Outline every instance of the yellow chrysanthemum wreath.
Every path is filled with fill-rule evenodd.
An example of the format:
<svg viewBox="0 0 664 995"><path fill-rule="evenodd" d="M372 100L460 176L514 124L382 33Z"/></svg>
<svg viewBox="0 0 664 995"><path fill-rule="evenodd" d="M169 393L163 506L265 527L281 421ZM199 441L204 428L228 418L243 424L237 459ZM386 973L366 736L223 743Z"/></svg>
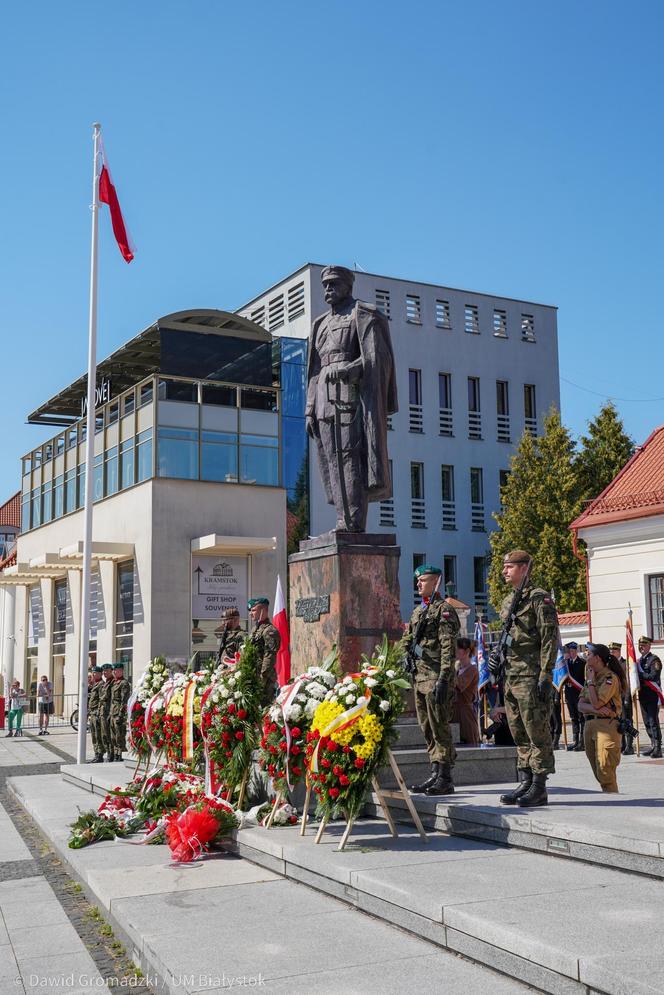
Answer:
<svg viewBox="0 0 664 995"><path fill-rule="evenodd" d="M366 759L370 758L379 746L383 733L381 722L376 715L365 713L360 719L346 728L331 733L329 737L341 746L351 746L357 756ZM322 734L331 722L346 710L341 704L323 700L317 707L312 722L312 730L317 730Z"/></svg>

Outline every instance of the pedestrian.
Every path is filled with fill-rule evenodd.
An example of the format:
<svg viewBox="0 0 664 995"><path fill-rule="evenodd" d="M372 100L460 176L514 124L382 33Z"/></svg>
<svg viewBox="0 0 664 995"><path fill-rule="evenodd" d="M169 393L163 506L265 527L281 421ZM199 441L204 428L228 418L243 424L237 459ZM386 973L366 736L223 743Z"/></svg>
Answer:
<svg viewBox="0 0 664 995"><path fill-rule="evenodd" d="M418 593L422 601L415 609L405 632L412 641L416 665L414 680L415 703L417 719L423 733L431 766L431 775L421 783L411 787L412 792L438 795L455 793L452 772L456 756L449 725L452 694L454 689L456 642L460 627L458 616L453 606L437 592L442 571L438 567L426 564L418 567L415 572Z"/></svg>
<svg viewBox="0 0 664 995"><path fill-rule="evenodd" d="M622 697L626 684L624 673L606 645L586 643L588 676L578 702L580 713L585 716L584 731L584 748L594 774L604 793L618 793L616 771L621 759L621 737L618 726L618 720L622 713Z"/></svg>
<svg viewBox="0 0 664 995"><path fill-rule="evenodd" d="M652 744L650 748L641 751L642 756L649 756L653 758L662 758L662 737L659 719L659 712L661 697L661 676L662 666L660 658L651 652L651 645L653 641L650 636L641 636L638 645L640 656L638 663L638 668L640 680L639 699L644 724Z"/></svg>
<svg viewBox="0 0 664 995"><path fill-rule="evenodd" d="M626 676L624 689L622 697L622 717L631 724L633 723L633 703L629 685ZM625 659L621 656L622 643L616 642L609 643L609 649L613 658L617 661L621 668L624 675L627 675L627 664ZM635 751L633 745L634 737L624 732L621 739L621 753L624 755L633 755Z"/></svg>
<svg viewBox="0 0 664 995"><path fill-rule="evenodd" d="M525 550L513 550L505 556L502 571L504 580L516 591L523 585L520 597L515 605L515 594L509 595L503 603L500 613L504 623L509 625L506 659L504 700L509 727L517 747L517 771L519 783L513 791L503 794L500 799L502 804L516 804L522 807L533 807L547 804L546 779L555 769L550 723L552 676L558 652L559 636L557 613L552 597L543 589L532 586L529 580L532 558Z"/></svg>
<svg viewBox="0 0 664 995"><path fill-rule="evenodd" d="M114 757L113 746L111 736L110 719L111 696L113 681L113 663L104 663L102 667L102 679L99 692L99 703L98 710L102 757L102 761L105 753L107 762L112 762Z"/></svg>
<svg viewBox="0 0 664 995"><path fill-rule="evenodd" d="M475 645L468 637L457 637L456 642L456 655L454 688L450 718L452 723L458 723L460 728L460 742L465 745L478 746L480 742L478 720L475 704L477 697L479 676L477 667L473 659Z"/></svg>
<svg viewBox="0 0 664 995"><path fill-rule="evenodd" d="M273 702L277 692L276 659L281 643L281 638L279 633L269 620L268 614L269 602L268 598L262 596L253 598L248 601L248 608L254 627L248 638L249 643L256 647L259 656L258 671L262 686L262 698L261 703L264 708Z"/></svg>
<svg viewBox="0 0 664 995"><path fill-rule="evenodd" d="M22 725L24 706L26 703L25 691L21 686L19 680L15 679L12 683L9 693L9 730L5 738L7 738L23 736ZM17 727L15 733L13 732L14 724Z"/></svg>
<svg viewBox="0 0 664 995"><path fill-rule="evenodd" d="M88 696L88 718L93 747L93 759L89 762L94 763L102 763L104 758L103 754L104 752L102 741L100 715L100 694L102 682L102 666L95 665L91 673L91 685Z"/></svg>
<svg viewBox="0 0 664 995"><path fill-rule="evenodd" d="M51 734L48 731L49 720L53 710L53 687L47 676L43 675L37 689L39 718L39 735L46 736Z"/></svg>
<svg viewBox="0 0 664 995"><path fill-rule="evenodd" d="M124 675L125 666L123 662L115 662L113 666L113 681L111 686L110 695L109 723L112 759L118 763L124 759L122 755L126 747L127 704L131 695L131 685Z"/></svg>
<svg viewBox="0 0 664 995"><path fill-rule="evenodd" d="M221 665L228 658L233 659L241 650L246 638L246 632L241 628L240 619L240 614L238 608L229 608L225 610L222 621L222 631L220 636L219 645L217 656L217 665Z"/></svg>
<svg viewBox="0 0 664 995"><path fill-rule="evenodd" d="M584 751L583 725L584 719L578 708L578 701L585 682L585 670L586 660L578 653L578 643L571 641L564 648L568 653L568 667L569 679L565 681L564 692L568 713L572 724L573 742L567 746L567 750L580 752Z"/></svg>

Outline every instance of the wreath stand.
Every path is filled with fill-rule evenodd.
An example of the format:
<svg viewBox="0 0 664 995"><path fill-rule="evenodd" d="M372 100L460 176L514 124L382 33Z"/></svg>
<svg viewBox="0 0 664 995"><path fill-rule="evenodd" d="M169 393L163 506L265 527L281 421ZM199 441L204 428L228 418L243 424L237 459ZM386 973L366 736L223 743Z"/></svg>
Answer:
<svg viewBox="0 0 664 995"><path fill-rule="evenodd" d="M389 808L388 799L404 799L412 820L422 840L427 843L428 838L392 751L388 749L388 761L398 785L398 790L386 790L380 787L376 771L372 777L371 783L393 838L397 838L398 834L395 821ZM355 821L344 812L347 825L336 851L343 851L347 843ZM328 818L324 817L321 823L314 841L316 845L320 842L328 822ZM304 836L304 818L301 832Z"/></svg>

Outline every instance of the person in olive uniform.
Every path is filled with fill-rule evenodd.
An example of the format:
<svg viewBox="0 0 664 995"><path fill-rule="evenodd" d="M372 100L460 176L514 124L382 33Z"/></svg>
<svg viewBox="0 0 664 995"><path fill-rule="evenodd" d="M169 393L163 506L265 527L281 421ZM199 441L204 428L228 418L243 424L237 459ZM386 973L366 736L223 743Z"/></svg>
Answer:
<svg viewBox="0 0 664 995"><path fill-rule="evenodd" d="M508 723L517 748L517 763L519 783L514 790L501 796L502 804L517 804L521 807L532 807L547 804L546 779L555 769L550 722L552 675L558 651L559 637L557 613L553 600L547 591L530 585L527 579L510 628L507 651L504 699ZM515 550L505 555L502 572L504 580L516 590L529 572L532 558L525 550ZM500 613L504 623L508 620L514 596L510 594L504 601Z"/></svg>
<svg viewBox="0 0 664 995"><path fill-rule="evenodd" d="M417 720L423 733L431 765L431 776L421 783L411 787L411 791L433 795L450 794L454 792L452 772L456 756L450 730L450 714L455 677L456 640L460 630L460 622L454 607L441 597L437 590L441 573L440 568L428 564L418 567L415 572L418 593L422 599L421 604L416 607L406 629L407 637L417 639L413 648L417 663L414 678L414 689Z"/></svg>
<svg viewBox="0 0 664 995"><path fill-rule="evenodd" d="M633 703L628 680L628 670L626 661L621 654L622 644L617 642L612 642L609 646L610 654L617 662L622 670L625 680L625 684L622 696L622 717L632 723L633 720ZM624 755L634 755L633 739L635 738L625 733L621 737L621 753Z"/></svg>
<svg viewBox="0 0 664 995"><path fill-rule="evenodd" d="M277 630L270 621L268 615L269 600L265 597L257 597L248 600L248 608L254 627L248 638L249 643L257 648L259 659L258 666L259 674L263 687L263 692L261 704L265 707L273 701L277 692L276 659L281 643L281 638Z"/></svg>
<svg viewBox="0 0 664 995"><path fill-rule="evenodd" d="M586 645L587 655L588 677L579 700L579 711L585 717L584 728L584 746L595 777L601 786L603 792L618 793L616 773L621 757L621 737L618 728L618 720L622 712L622 698L626 685L623 673L617 661L613 659L607 645L590 643Z"/></svg>
<svg viewBox="0 0 664 995"><path fill-rule="evenodd" d="M652 744L651 748L641 751L642 755L657 758L662 758L662 735L659 719L660 697L655 688L659 688L661 694L661 674L662 666L660 658L651 652L652 637L643 635L639 640L638 647L641 655L638 661L638 668L640 680L639 699L643 721Z"/></svg>
<svg viewBox="0 0 664 995"><path fill-rule="evenodd" d="M94 758L89 762L94 763L103 762L103 749L101 733L100 714L99 716L100 701L99 696L101 690L102 680L102 667L97 665L92 670L92 678L91 685L88 696L88 718L93 747Z"/></svg>
<svg viewBox="0 0 664 995"><path fill-rule="evenodd" d="M564 647L568 652L567 662L570 679L565 682L564 689L565 699L573 731L573 742L567 746L568 751L584 752L584 739L583 730L584 716L579 712L578 705L579 698L585 682L585 671L586 661L578 652L578 643L570 642Z"/></svg>
<svg viewBox="0 0 664 995"><path fill-rule="evenodd" d="M131 695L131 685L124 675L124 663L116 662L113 666L113 682L111 690L111 701L109 718L112 750L112 758L116 761L123 761L123 752L126 748L127 704Z"/></svg>
<svg viewBox="0 0 664 995"><path fill-rule="evenodd" d="M229 608L224 612L223 619L224 628L220 638L217 656L217 665L221 664L225 658L234 658L236 654L241 651L246 635L240 624L240 614L238 608Z"/></svg>
<svg viewBox="0 0 664 995"><path fill-rule="evenodd" d="M102 761L105 753L107 761L112 762L114 757L111 735L110 720L111 696L113 682L113 663L104 663L102 667L102 679L98 696L98 710L100 734L100 745Z"/></svg>

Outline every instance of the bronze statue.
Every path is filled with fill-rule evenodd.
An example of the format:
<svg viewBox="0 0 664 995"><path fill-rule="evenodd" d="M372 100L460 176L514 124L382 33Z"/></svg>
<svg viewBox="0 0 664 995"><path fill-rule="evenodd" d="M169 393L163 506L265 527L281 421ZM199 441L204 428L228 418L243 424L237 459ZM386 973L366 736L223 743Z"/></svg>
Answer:
<svg viewBox="0 0 664 995"><path fill-rule="evenodd" d="M354 273L342 266L328 266L321 275L325 298L331 309L314 321L309 346L306 415L307 432L317 443L320 468L328 503L335 505L337 516L335 531L365 532L368 503L389 498L392 494L387 445L387 417L398 410L395 367L388 320L375 306L356 300L352 295Z"/></svg>

